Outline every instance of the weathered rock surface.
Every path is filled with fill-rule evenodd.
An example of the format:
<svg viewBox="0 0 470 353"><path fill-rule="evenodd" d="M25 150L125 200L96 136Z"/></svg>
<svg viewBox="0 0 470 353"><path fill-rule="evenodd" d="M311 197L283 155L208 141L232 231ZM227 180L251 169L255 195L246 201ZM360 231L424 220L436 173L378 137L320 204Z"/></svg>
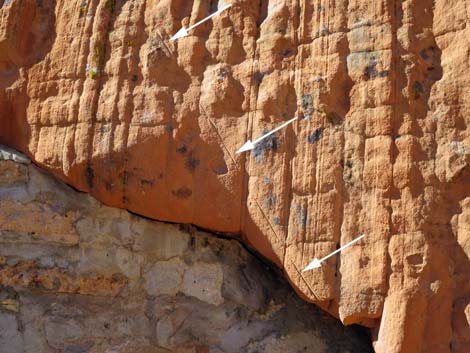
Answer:
<svg viewBox="0 0 470 353"><path fill-rule="evenodd" d="M193 24L229 1L140 0L54 0L30 1L8 0L0 8L0 141L20 150L70 184L109 205L121 207L155 219L192 224L226 233L241 232L261 253L280 266L301 295L340 318L344 324L357 323L373 328L376 352L392 353L450 352L467 353L470 342L470 182L470 96L467 91L470 81L470 4L468 0L344 1L308 0L238 0L232 8L192 31L190 36L173 43L168 40L183 25ZM236 156L234 152L249 138L253 139L297 114L302 118L249 153ZM315 257L321 257L364 232L367 238L328 262L321 270L300 274L300 270ZM73 243L72 232L60 234ZM149 280L148 289L158 285Z"/></svg>
<svg viewBox="0 0 470 353"><path fill-rule="evenodd" d="M0 168L10 170L0 188L0 198L3 203L0 207L0 353L50 353L54 352L81 353L89 352L140 353L179 352L183 353L262 352L269 353L326 352L372 352L372 345L357 329L345 328L334 318L298 298L288 284L234 240L222 239L189 226L171 225L144 219L121 210L104 206L87 195L73 190L31 165L4 160L0 152ZM25 227L18 227L18 220L11 214L20 216Z"/></svg>

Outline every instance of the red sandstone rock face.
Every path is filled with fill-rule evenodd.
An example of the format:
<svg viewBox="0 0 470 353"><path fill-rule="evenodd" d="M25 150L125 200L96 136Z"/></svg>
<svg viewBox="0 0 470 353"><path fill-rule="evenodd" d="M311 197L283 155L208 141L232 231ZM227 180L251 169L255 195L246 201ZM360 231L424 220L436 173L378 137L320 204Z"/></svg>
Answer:
<svg viewBox="0 0 470 353"><path fill-rule="evenodd" d="M0 141L14 146L69 183L108 204L161 220L193 224L222 232L242 232L259 251L285 269L285 274L304 297L334 314L346 324L357 323L372 327L376 352L467 352L470 345L470 168L470 97L469 93L470 6L467 0L349 1L239 0L233 7L174 43L168 40L183 25L193 24L229 1L123 1L105 0L73 1L10 1L0 9ZM249 138L253 139L298 114L302 118L251 152L236 156L235 151ZM300 271L315 257L321 257L364 232L366 238L316 270L301 275Z"/></svg>

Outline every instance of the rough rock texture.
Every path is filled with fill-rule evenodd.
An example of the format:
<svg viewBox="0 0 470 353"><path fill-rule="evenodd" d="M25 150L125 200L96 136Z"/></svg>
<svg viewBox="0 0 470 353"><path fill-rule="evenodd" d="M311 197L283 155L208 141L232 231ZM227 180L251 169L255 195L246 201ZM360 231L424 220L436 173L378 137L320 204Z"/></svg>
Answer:
<svg viewBox="0 0 470 353"><path fill-rule="evenodd" d="M182 25L192 24L226 4L229 0L40 0L8 0L0 10L0 140L20 150L70 184L109 205L118 206L155 219L192 224L226 233L240 233L264 255L280 266L301 295L339 317L344 324L359 323L373 329L376 352L396 353L447 352L468 353L470 342L470 136L469 54L470 50L470 2L466 0L237 0L232 8L192 31L190 36L175 43L168 40ZM314 257L321 257L364 232L366 238L330 261L321 269L303 275L299 271ZM258 146L253 152L240 155L233 153L249 138L254 139L297 114L301 119Z"/></svg>
<svg viewBox="0 0 470 353"><path fill-rule="evenodd" d="M87 195L74 191L33 166L7 160L0 150L0 168L3 172L0 193L0 353L47 353L52 352L79 353L138 353L182 352L189 353L256 352L263 353L332 352L356 353L372 352L371 343L355 329L345 328L335 319L299 299L289 286L235 240L221 239L197 229L146 220L125 211L104 206Z"/></svg>

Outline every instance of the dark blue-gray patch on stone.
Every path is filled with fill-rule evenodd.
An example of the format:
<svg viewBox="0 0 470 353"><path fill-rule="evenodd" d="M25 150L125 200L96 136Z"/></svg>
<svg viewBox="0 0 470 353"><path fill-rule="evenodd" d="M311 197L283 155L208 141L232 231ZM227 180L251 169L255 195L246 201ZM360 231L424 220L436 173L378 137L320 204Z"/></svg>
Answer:
<svg viewBox="0 0 470 353"><path fill-rule="evenodd" d="M277 199L275 195L271 193L269 193L265 198L263 204L264 207L266 208L270 208L276 205Z"/></svg>
<svg viewBox="0 0 470 353"><path fill-rule="evenodd" d="M314 144L315 143L321 139L322 135L324 129L322 127L318 127L311 135L309 135L307 139L310 144Z"/></svg>
<svg viewBox="0 0 470 353"><path fill-rule="evenodd" d="M378 75L380 77L387 77L389 74L389 70L382 70L384 71L380 71Z"/></svg>
<svg viewBox="0 0 470 353"><path fill-rule="evenodd" d="M424 93L424 90L422 85L421 82L417 81L415 81L413 87L416 91L420 93Z"/></svg>
<svg viewBox="0 0 470 353"><path fill-rule="evenodd" d="M425 60L427 60L429 57L427 53L427 50L426 49L422 49L420 53L421 57Z"/></svg>
<svg viewBox="0 0 470 353"><path fill-rule="evenodd" d="M307 210L308 209L305 208L301 209L299 217L300 224L301 224L303 228L305 228L307 224Z"/></svg>
<svg viewBox="0 0 470 353"><path fill-rule="evenodd" d="M364 71L365 76L369 79L378 76L377 66L378 62L377 61L375 58L372 58L369 62Z"/></svg>
<svg viewBox="0 0 470 353"><path fill-rule="evenodd" d="M303 229L305 229L307 224L307 216L308 218L307 212L307 208L304 208L300 205L302 204L297 203L296 206L296 212L298 215L298 220Z"/></svg>
<svg viewBox="0 0 470 353"><path fill-rule="evenodd" d="M280 146L280 142L278 138L274 135L270 135L255 145L255 149L254 147L253 152L255 158L257 162L261 162L265 151L276 151L278 150ZM261 135L264 135L270 131L268 131L264 130L263 134Z"/></svg>
<svg viewBox="0 0 470 353"><path fill-rule="evenodd" d="M376 58L372 57L365 69L364 74L368 80L377 77L385 77L389 75L389 71L387 70L377 71L377 66L379 62Z"/></svg>

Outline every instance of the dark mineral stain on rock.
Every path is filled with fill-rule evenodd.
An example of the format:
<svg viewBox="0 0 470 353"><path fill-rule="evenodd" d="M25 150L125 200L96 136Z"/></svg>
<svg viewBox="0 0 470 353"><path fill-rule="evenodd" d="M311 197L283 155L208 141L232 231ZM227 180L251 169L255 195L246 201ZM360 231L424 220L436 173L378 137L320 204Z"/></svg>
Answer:
<svg viewBox="0 0 470 353"><path fill-rule="evenodd" d="M127 171L123 171L125 172L122 172L120 176L121 176L121 180L123 185L128 185L129 179L129 173Z"/></svg>
<svg viewBox="0 0 470 353"><path fill-rule="evenodd" d="M184 145L181 146L176 149L176 151L177 153L184 154L187 152L187 147Z"/></svg>
<svg viewBox="0 0 470 353"><path fill-rule="evenodd" d="M430 58L429 57L427 53L427 49L422 49L420 53L420 54L422 58L422 59L426 60Z"/></svg>
<svg viewBox="0 0 470 353"><path fill-rule="evenodd" d="M305 230L307 223L307 209L303 208L302 208L299 215L299 222Z"/></svg>
<svg viewBox="0 0 470 353"><path fill-rule="evenodd" d="M267 208L271 208L275 206L277 201L276 195L269 193L265 198L263 202L263 207Z"/></svg>
<svg viewBox="0 0 470 353"><path fill-rule="evenodd" d="M154 182L154 178L153 180L146 179L142 179L140 182L142 187L145 186L153 186Z"/></svg>
<svg viewBox="0 0 470 353"><path fill-rule="evenodd" d="M227 165L223 162L212 169L215 174L219 175L223 175L227 173L228 173L228 169Z"/></svg>
<svg viewBox="0 0 470 353"><path fill-rule="evenodd" d="M169 134L173 132L174 128L172 124L170 123L169 123L165 125L165 129Z"/></svg>
<svg viewBox="0 0 470 353"><path fill-rule="evenodd" d="M261 73L258 69L253 75L253 79L259 84L260 84L265 76L269 75L272 71L270 70L262 72Z"/></svg>
<svg viewBox="0 0 470 353"><path fill-rule="evenodd" d="M377 67L376 69L378 62L374 59L376 58L372 58L369 62L364 71L364 74L367 79L373 78L377 76L378 74Z"/></svg>
<svg viewBox="0 0 470 353"><path fill-rule="evenodd" d="M108 192L111 192L113 188L113 184L112 181L108 181L110 180L106 181L105 182L105 187Z"/></svg>
<svg viewBox="0 0 470 353"><path fill-rule="evenodd" d="M87 166L87 167L85 170L85 176L86 182L89 188L92 188L94 183L94 172L91 166Z"/></svg>
<svg viewBox="0 0 470 353"><path fill-rule="evenodd" d="M284 50L282 55L284 56L282 57L288 57L292 56L293 52L292 49L288 48Z"/></svg>
<svg viewBox="0 0 470 353"><path fill-rule="evenodd" d="M192 190L184 186L175 191L172 191L172 194L176 197L185 199L190 197L192 194Z"/></svg>
<svg viewBox="0 0 470 353"><path fill-rule="evenodd" d="M274 135L270 135L257 144L253 150L253 153L255 158L257 162L261 162L262 161L264 152L272 150L272 151L276 151L278 150L280 146L280 142L278 138ZM268 130L264 130L262 135L263 135L269 132Z"/></svg>
<svg viewBox="0 0 470 353"><path fill-rule="evenodd" d="M415 81L412 88L411 97L414 100L416 100L420 98L421 94L425 93L424 92L423 86L420 81Z"/></svg>
<svg viewBox="0 0 470 353"><path fill-rule="evenodd" d="M321 139L322 135L324 129L322 127L318 127L311 135L309 135L307 139L310 144L314 144L315 143Z"/></svg>
<svg viewBox="0 0 470 353"><path fill-rule="evenodd" d="M200 163L200 161L191 153L188 157L186 161L186 165L187 169L193 172L196 170Z"/></svg>
<svg viewBox="0 0 470 353"><path fill-rule="evenodd" d="M389 75L389 71L387 70L378 71L377 66L379 62L379 61L376 60L378 59L372 58L364 70L364 75L367 79L371 79L377 77L385 77Z"/></svg>

